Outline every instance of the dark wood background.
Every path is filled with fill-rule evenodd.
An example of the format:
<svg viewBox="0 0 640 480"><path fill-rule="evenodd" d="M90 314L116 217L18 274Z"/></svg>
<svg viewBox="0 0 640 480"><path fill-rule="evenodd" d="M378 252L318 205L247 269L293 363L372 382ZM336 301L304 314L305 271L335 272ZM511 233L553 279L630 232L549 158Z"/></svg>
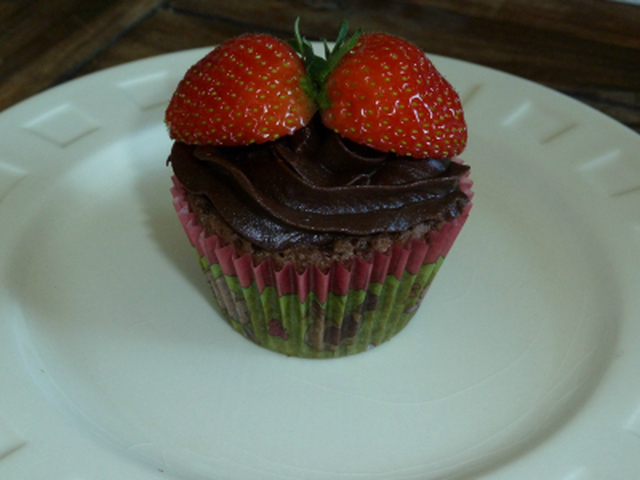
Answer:
<svg viewBox="0 0 640 480"><path fill-rule="evenodd" d="M542 83L592 106L640 133L640 5L603 0L402 0L398 1L356 0L0 0L0 111L50 87L88 73L130 61L168 52L216 44L230 37L249 31L267 32L289 39L295 18L300 16L303 33L311 39L334 38L340 21L345 18L354 29L360 27L370 31L384 31L402 36L416 43L426 51L482 64Z"/></svg>

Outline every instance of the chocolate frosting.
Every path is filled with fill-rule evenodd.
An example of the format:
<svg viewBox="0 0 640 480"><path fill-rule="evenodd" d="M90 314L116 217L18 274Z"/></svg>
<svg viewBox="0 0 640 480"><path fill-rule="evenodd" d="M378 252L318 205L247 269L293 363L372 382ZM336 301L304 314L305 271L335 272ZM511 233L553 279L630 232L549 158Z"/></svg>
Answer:
<svg viewBox="0 0 640 480"><path fill-rule="evenodd" d="M381 152L355 144L327 130L316 117L311 123L294 134L265 144L237 147L194 146L175 142L168 160L178 180L187 191L207 197L218 215L232 227L234 231L252 243L269 251L285 249L300 243L322 246L341 236L364 236L379 233L401 232L421 223L437 224L457 217L469 200L459 187L460 178L468 171L468 167L446 159L412 159Z"/></svg>

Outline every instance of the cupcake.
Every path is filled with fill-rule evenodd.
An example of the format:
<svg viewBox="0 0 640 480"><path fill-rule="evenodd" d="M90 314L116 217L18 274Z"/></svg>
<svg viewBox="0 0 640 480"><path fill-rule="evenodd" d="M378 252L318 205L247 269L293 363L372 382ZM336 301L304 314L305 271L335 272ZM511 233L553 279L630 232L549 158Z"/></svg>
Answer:
<svg viewBox="0 0 640 480"><path fill-rule="evenodd" d="M168 160L173 170L173 204L225 320L242 335L259 345L282 354L311 358L332 358L358 353L389 340L411 320L470 212L472 195L469 168L458 157L466 145L467 131L458 95L417 46L388 34L359 32L348 38L345 23L332 49L326 46L324 56L316 56L310 43L297 32L290 44L265 34L246 34L223 43L190 68L178 86L164 116L174 143Z"/></svg>

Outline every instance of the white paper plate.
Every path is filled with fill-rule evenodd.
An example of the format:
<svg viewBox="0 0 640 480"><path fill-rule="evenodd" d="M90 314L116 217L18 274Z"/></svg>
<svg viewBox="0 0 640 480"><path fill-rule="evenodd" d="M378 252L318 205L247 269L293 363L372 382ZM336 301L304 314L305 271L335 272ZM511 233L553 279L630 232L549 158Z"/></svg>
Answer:
<svg viewBox="0 0 640 480"><path fill-rule="evenodd" d="M164 107L180 77L206 51L196 50L139 61L82 78L41 94L0 114L0 476L3 480L202 479L427 479L460 478L573 480L640 479L640 137L612 120L562 95L515 77L451 59L432 57L463 97L471 136L464 158L471 165L476 195L471 217L416 318L392 342L352 358L322 361L288 358L254 346L233 331L215 314L209 292L175 215L169 194L170 170L164 165L170 146L162 120Z"/></svg>

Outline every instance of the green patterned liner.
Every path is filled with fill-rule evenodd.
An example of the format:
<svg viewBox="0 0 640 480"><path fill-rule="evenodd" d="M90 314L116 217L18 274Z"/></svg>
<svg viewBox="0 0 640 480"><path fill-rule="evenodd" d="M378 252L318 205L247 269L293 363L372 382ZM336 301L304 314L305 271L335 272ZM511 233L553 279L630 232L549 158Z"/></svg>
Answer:
<svg viewBox="0 0 640 480"><path fill-rule="evenodd" d="M431 233L426 242L413 240L407 245L398 245L384 253L375 253L370 261L358 259L348 268L336 262L326 274L313 266L300 273L290 264L277 271L269 260L256 265L250 255L238 256L232 246L223 245L217 236L205 237L203 230L197 223L185 199L182 187L174 180L175 186L172 190L176 211L191 242L216 300L225 318L234 329L260 346L286 355L310 358L332 358L359 353L387 341L403 329L415 313L468 215L470 202L462 215L447 223L441 231Z"/></svg>
<svg viewBox="0 0 640 480"><path fill-rule="evenodd" d="M324 302L311 291L302 303L296 293L280 295L275 286L267 286L261 293L254 281L247 288L241 285L237 276L224 274L219 264L209 264L204 257L200 257L201 265L223 315L234 329L259 345L286 355L313 358L327 358L344 356L361 352L387 341L404 328L416 311L444 258L442 257L435 263L424 265L416 275L405 272L400 281L394 275L387 275L383 283L371 283L368 289L351 290L345 295L338 295L330 292Z"/></svg>

